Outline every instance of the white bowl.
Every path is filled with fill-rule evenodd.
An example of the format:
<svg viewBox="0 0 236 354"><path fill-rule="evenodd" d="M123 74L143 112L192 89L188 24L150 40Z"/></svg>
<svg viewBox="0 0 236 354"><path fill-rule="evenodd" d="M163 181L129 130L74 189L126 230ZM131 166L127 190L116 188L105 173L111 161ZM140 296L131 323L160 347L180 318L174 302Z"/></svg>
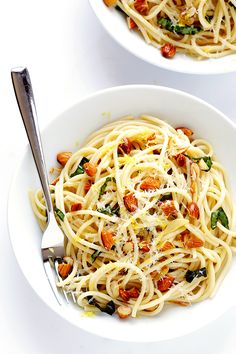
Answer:
<svg viewBox="0 0 236 354"><path fill-rule="evenodd" d="M54 311L79 328L98 335L118 340L141 342L157 341L174 338L188 333L202 327L222 314L235 303L236 284L235 280L236 268L236 262L234 261L227 276L214 299L205 301L186 308L172 306L164 310L157 317L151 318L146 317L121 321L116 316L112 317L102 313L94 318L81 317L82 310L73 306L59 306L52 293L45 275L41 259L40 244L42 235L31 208L28 197L28 190L38 188L39 182L29 147L27 148L16 170L11 189L9 199L8 216L10 235L13 248L20 267L29 283L42 300ZM56 153L61 150L78 150L77 142L80 146L87 136L109 122L128 114L136 116L145 113L155 115L165 120L174 126L188 126L200 137L204 138L211 142L219 159L230 174L230 179L233 191L236 191L236 165L234 156L236 136L236 129L229 119L210 105L188 94L168 88L152 86L135 85L112 88L94 94L84 99L52 121L42 133L43 142L48 168L54 165Z"/></svg>
<svg viewBox="0 0 236 354"><path fill-rule="evenodd" d="M108 8L103 2L103 0L89 0L92 7L98 19L107 31L119 44L137 57L147 62L162 68L178 72L193 74L218 74L236 71L236 54L235 54L221 58L204 60L198 60L186 55L178 53L172 60L165 59L161 54L160 51L152 46L147 44L142 37L135 31L130 31L124 18L121 13L114 8Z"/></svg>

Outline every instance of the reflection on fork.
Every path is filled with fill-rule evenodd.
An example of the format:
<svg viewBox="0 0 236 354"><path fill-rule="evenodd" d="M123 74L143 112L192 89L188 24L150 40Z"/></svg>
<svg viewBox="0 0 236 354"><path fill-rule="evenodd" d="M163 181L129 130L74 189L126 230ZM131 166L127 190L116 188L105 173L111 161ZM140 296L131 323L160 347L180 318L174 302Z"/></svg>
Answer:
<svg viewBox="0 0 236 354"><path fill-rule="evenodd" d="M37 119L36 109L34 99L32 87L29 74L27 68L21 68L12 69L11 74L14 89L18 105L22 118L28 138L38 173L43 190L48 219L48 225L43 235L41 247L44 268L51 288L59 304L62 305L62 297L58 288L55 283L62 280L58 271L58 264L63 261L64 251L64 235L57 223L54 213L49 187L49 185L40 134ZM68 295L70 293L75 303L76 300L73 292L68 292L61 290L68 305L69 304Z"/></svg>

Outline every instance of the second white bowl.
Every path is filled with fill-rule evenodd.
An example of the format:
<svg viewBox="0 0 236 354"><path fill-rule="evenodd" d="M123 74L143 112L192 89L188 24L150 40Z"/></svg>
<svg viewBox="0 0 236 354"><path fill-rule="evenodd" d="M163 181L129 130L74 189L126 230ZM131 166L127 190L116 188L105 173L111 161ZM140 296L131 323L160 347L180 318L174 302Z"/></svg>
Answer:
<svg viewBox="0 0 236 354"><path fill-rule="evenodd" d="M230 55L222 58L203 60L199 60L183 54L177 54L174 58L170 60L163 57L158 49L146 43L142 37L142 36L128 29L127 24L124 18L120 13L120 12L113 8L109 8L104 4L103 0L89 0L94 12L101 23L114 40L131 53L141 59L158 67L178 72L193 74L216 74L232 72L236 71L236 54Z"/></svg>

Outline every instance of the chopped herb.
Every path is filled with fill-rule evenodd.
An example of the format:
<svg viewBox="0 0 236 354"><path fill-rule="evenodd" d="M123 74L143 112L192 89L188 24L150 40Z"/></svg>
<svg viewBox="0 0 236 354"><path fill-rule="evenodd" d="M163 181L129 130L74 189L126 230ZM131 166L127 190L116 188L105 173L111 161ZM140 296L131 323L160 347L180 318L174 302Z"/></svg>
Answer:
<svg viewBox="0 0 236 354"><path fill-rule="evenodd" d="M118 216L120 215L120 208L118 202L112 209L112 213Z"/></svg>
<svg viewBox="0 0 236 354"><path fill-rule="evenodd" d="M112 315L115 311L115 304L112 300L108 302L105 308L104 308L100 310L110 315Z"/></svg>
<svg viewBox="0 0 236 354"><path fill-rule="evenodd" d="M167 193L165 194L161 197L159 201L163 202L167 200L172 200L173 198L172 197L172 193Z"/></svg>
<svg viewBox="0 0 236 354"><path fill-rule="evenodd" d="M208 168L209 169L205 170L207 172L211 169L212 165L212 161L211 157L207 156L202 158L204 159L203 160L206 164Z"/></svg>
<svg viewBox="0 0 236 354"><path fill-rule="evenodd" d="M85 163L90 162L88 161L90 160L85 157L84 156L81 160L80 165L83 167Z"/></svg>
<svg viewBox="0 0 236 354"><path fill-rule="evenodd" d="M70 177L75 177L73 176L79 175L84 173L84 170L82 166L81 168L80 164L75 171L76 172L72 173Z"/></svg>
<svg viewBox="0 0 236 354"><path fill-rule="evenodd" d="M197 270L193 271L188 270L185 275L185 277L186 281L190 283L192 282L194 278L198 278L204 276L202 277L207 277L207 272L205 267L203 268L201 268Z"/></svg>
<svg viewBox="0 0 236 354"><path fill-rule="evenodd" d="M161 26L163 28L167 29L168 31L173 32L177 34L188 35L194 35L201 31L201 27L187 26L174 25L172 21L166 18L163 18L163 17L159 19L158 22Z"/></svg>
<svg viewBox="0 0 236 354"><path fill-rule="evenodd" d="M212 22L213 16L206 15L208 16L205 17L208 23L209 22L210 24L211 20Z"/></svg>
<svg viewBox="0 0 236 354"><path fill-rule="evenodd" d="M97 211L104 214L112 216L115 215L119 216L119 212L120 210L118 203L113 207L112 209L110 205L105 206L105 208L99 208Z"/></svg>
<svg viewBox="0 0 236 354"><path fill-rule="evenodd" d="M101 312L104 312L110 315L114 315L113 314L115 311L115 305L113 301L112 300L107 303L105 307L100 306L100 304L91 296L87 296L88 303L91 305L93 305L100 309Z"/></svg>
<svg viewBox="0 0 236 354"><path fill-rule="evenodd" d="M108 183L112 181L115 182L116 182L115 178L113 177L107 177L103 185L101 186L99 194L99 198L105 193L105 189L106 189Z"/></svg>
<svg viewBox="0 0 236 354"><path fill-rule="evenodd" d="M108 215L112 216L113 215L112 210L110 206L111 205L106 206L108 207L102 208L97 209L98 212Z"/></svg>
<svg viewBox="0 0 236 354"><path fill-rule="evenodd" d="M58 217L59 217L61 221L64 221L65 214L58 208L55 208L55 212Z"/></svg>
<svg viewBox="0 0 236 354"><path fill-rule="evenodd" d="M221 207L216 211L211 213L211 228L214 230L217 226L217 222L220 221L223 226L228 229L229 229L229 223L228 218L223 208Z"/></svg>
<svg viewBox="0 0 236 354"><path fill-rule="evenodd" d="M102 252L98 250L96 250L91 256L92 261L93 263L96 259Z"/></svg>
<svg viewBox="0 0 236 354"><path fill-rule="evenodd" d="M211 157L209 156L197 157L199 158L192 157L186 154L184 154L184 156L192 160L192 161L199 162L201 160L203 160L207 166L209 168L202 170L206 172L210 171L211 168L213 163Z"/></svg>
<svg viewBox="0 0 236 354"><path fill-rule="evenodd" d="M218 210L219 219L221 223L225 228L229 229L229 223L228 218L225 212L221 206Z"/></svg>
<svg viewBox="0 0 236 354"><path fill-rule="evenodd" d="M72 173L70 177L75 177L73 176L79 175L84 173L84 169L83 167L85 163L89 162L89 160L85 157L83 157L74 173Z"/></svg>

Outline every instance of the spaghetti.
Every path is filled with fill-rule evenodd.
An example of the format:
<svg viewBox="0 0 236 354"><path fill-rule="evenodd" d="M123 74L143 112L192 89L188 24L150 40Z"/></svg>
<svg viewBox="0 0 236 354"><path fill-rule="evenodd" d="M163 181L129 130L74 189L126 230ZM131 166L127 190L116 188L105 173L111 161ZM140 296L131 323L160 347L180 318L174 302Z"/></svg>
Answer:
<svg viewBox="0 0 236 354"><path fill-rule="evenodd" d="M61 277L58 286L69 292L73 292L78 304L86 311L103 311L111 314L117 311L121 318L143 315L154 316L161 312L165 304L172 303L185 306L213 296L229 268L234 248L233 239L236 235L232 229L235 219L235 211L231 198L224 169L214 156L212 148L209 143L201 139L192 140L192 131L187 128L174 128L165 122L154 117L145 115L138 119L127 117L105 126L90 136L85 145L74 154L60 153L57 160L64 165L59 176L50 186L58 222L65 235L66 244L64 261L59 270ZM46 211L42 191L38 190L31 195L33 209L42 228L46 228Z"/></svg>
<svg viewBox="0 0 236 354"><path fill-rule="evenodd" d="M201 59L212 58L218 58L236 52L236 0L224 1L226 0L117 0L104 0L107 5L114 4L127 15L128 24L130 29L138 29L147 43L159 48L166 44L171 45L176 48L178 52L182 52Z"/></svg>

